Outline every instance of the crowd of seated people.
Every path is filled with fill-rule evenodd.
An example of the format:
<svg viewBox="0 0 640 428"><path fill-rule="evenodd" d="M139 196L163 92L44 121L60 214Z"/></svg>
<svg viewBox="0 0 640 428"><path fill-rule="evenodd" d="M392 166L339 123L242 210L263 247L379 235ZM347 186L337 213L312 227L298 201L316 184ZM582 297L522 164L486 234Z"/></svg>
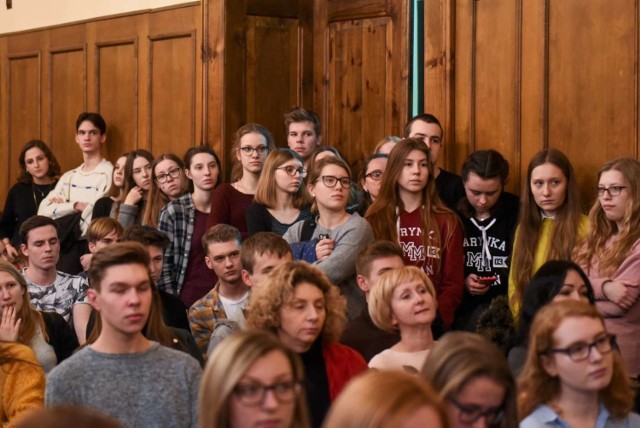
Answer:
<svg viewBox="0 0 640 428"><path fill-rule="evenodd" d="M277 142L266 127L252 122L237 129L227 155L235 162L227 184L218 153L206 145L157 156L144 149L132 150L111 162L103 157L108 125L99 113L79 114L75 137L84 163L63 174L52 150L41 140L28 141L18 155L19 176L7 195L0 221L0 425L35 427L54 420L95 420L95 426L154 427L503 427L640 427L637 395L640 365L640 161L621 157L606 161L598 173L594 201L583 201L570 159L558 149L546 149L531 157L520 198L505 191L510 165L497 150L479 150L467 156L459 175L437 166L444 142L442 124L430 113L409 119L399 135L383 137L354 173L350 161L323 138L320 117L309 109L295 108L283 116L287 142Z"/></svg>

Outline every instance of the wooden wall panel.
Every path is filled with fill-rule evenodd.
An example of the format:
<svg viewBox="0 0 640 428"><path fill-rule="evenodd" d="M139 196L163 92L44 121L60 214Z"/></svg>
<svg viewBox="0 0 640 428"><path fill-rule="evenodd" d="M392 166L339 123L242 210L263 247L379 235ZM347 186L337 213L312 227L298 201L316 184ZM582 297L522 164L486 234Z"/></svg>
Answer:
<svg viewBox="0 0 640 428"><path fill-rule="evenodd" d="M138 147L137 119L138 115L138 58L137 39L126 39L118 41L101 42L96 45L96 102L99 110L104 116L109 118L110 123L105 153L108 159L115 160L122 154L134 147Z"/></svg>
<svg viewBox="0 0 640 428"><path fill-rule="evenodd" d="M50 102L48 116L50 120L48 141L63 171L73 168L82 163L82 153L77 147L75 141L75 122L80 112L87 111L86 94L86 61L85 50L82 46L49 51L50 78L49 82L49 98Z"/></svg>
<svg viewBox="0 0 640 428"><path fill-rule="evenodd" d="M37 52L26 52L22 54L9 56L7 74L7 99L8 107L6 111L7 119L7 129L6 140L15 144L7 144L7 151L2 154L8 159L8 176L4 174L6 178L7 187L14 183L18 174L18 164L17 159L22 146L31 139L42 139L42 134L40 124L41 109L39 101L41 94L41 86L40 82L41 72L41 54ZM4 204L4 198L2 198L2 207ZM6 191L0 193L6 195Z"/></svg>
<svg viewBox="0 0 640 428"><path fill-rule="evenodd" d="M392 63L388 59L393 50L393 23L389 17L334 22L329 25L329 81L333 83L330 87L328 100L329 114L327 121L330 125L325 133L326 143L336 146L352 163L367 156L378 141L385 136L394 133L391 109L391 105L386 103L392 84Z"/></svg>
<svg viewBox="0 0 640 428"><path fill-rule="evenodd" d="M196 74L195 33L180 33L154 36L150 36L149 71L149 129L147 146L157 155L167 152L173 152L182 155L188 147L195 145L195 128L196 124L195 109L196 97L195 88L196 84L195 80Z"/></svg>
<svg viewBox="0 0 640 428"><path fill-rule="evenodd" d="M637 2L633 0L620 0L613 2L602 0L585 2L578 0L563 0L550 2L549 13L549 87L548 111L549 115L548 144L564 151L578 169L578 179L585 194L596 184L595 173L605 160L620 156L638 156L637 67Z"/></svg>
<svg viewBox="0 0 640 428"><path fill-rule="evenodd" d="M284 18L276 18L260 16L247 16L246 80L246 121L259 123L267 127L273 135L278 146L287 147L286 134L283 123L283 114L301 102L301 77L300 73L302 69L299 24L298 19Z"/></svg>

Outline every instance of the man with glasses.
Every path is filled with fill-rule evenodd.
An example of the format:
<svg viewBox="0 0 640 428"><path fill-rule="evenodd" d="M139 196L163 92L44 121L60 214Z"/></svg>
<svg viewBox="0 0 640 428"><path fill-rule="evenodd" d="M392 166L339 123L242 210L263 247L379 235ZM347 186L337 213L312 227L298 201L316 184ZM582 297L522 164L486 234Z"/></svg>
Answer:
<svg viewBox="0 0 640 428"><path fill-rule="evenodd" d="M287 135L287 141L289 148L295 151L303 158L305 168L307 168L313 152L321 143L322 139L320 119L317 114L310 110L302 108L295 108L283 116Z"/></svg>
<svg viewBox="0 0 640 428"><path fill-rule="evenodd" d="M175 427L194 428L198 426L198 397L201 369L199 364L193 357L146 339L142 332L149 317L153 297L149 267L149 254L140 243L127 242L114 244L101 250L93 256L89 273L91 288L88 292L89 301L99 314L102 326L101 332L96 341L82 349L52 370L47 379L45 402L48 407L60 405L84 405L101 411L113 417L126 427Z"/></svg>
<svg viewBox="0 0 640 428"><path fill-rule="evenodd" d="M224 224L219 224L210 229L204 236L202 240L206 253L205 262L208 268L213 270L218 278L218 282L209 293L194 303L189 310L188 316L191 330L197 345L205 356L212 351L216 344L223 338L237 330L244 328L245 324L244 310L248 303L249 287L242 281L242 267L240 255L241 247L241 237L237 228Z"/></svg>

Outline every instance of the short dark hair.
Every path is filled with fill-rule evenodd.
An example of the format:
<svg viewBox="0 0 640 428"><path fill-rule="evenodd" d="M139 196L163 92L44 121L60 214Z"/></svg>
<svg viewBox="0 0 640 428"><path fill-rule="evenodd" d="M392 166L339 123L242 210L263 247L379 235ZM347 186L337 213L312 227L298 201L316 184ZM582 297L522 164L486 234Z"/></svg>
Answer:
<svg viewBox="0 0 640 428"><path fill-rule="evenodd" d="M154 246L165 250L171 242L168 236L164 233L148 225L135 225L127 228L122 235L121 242L131 241L140 243L145 246Z"/></svg>
<svg viewBox="0 0 640 428"><path fill-rule="evenodd" d="M21 239L21 243L26 246L28 242L28 236L30 231L34 229L46 226L53 226L55 229L57 234L59 234L57 223L52 219L48 217L37 215L31 217L24 221L20 227L19 232Z"/></svg>
<svg viewBox="0 0 640 428"><path fill-rule="evenodd" d="M371 264L377 259L396 256L401 258L403 258L403 254L402 250L398 244L394 242L385 240L378 240L371 243L364 248L357 254L355 262L357 274L367 277L370 275Z"/></svg>
<svg viewBox="0 0 640 428"><path fill-rule="evenodd" d="M96 127L99 129L101 134L106 134L106 123L103 117L99 113L93 112L82 112L78 117L76 121L76 132L84 121L88 121L92 123Z"/></svg>
<svg viewBox="0 0 640 428"><path fill-rule="evenodd" d="M321 122L319 116L314 112L310 110L304 108L298 107L294 107L293 109L284 115L284 119L285 129L288 134L289 126L293 123L308 121L314 125L314 129L316 136L320 136L322 133Z"/></svg>
<svg viewBox="0 0 640 428"><path fill-rule="evenodd" d="M243 242L240 254L242 266L249 274L253 274L253 269L255 265L256 257L266 253L272 254L281 258L289 254L293 257L292 251L288 243L278 234L271 232L260 232L252 235Z"/></svg>
<svg viewBox="0 0 640 428"><path fill-rule="evenodd" d="M212 227L206 232L202 238L202 246L206 254L208 250L208 245L215 242L220 243L228 242L234 240L241 244L242 240L240 231L236 228L227 224L221 223Z"/></svg>
<svg viewBox="0 0 640 428"><path fill-rule="evenodd" d="M129 264L138 264L144 266L150 278L149 268L150 258L147 250L141 242L124 242L116 243L105 248L93 255L88 273L88 277L91 288L100 291L101 283L104 278L106 269L115 266Z"/></svg>
<svg viewBox="0 0 640 428"><path fill-rule="evenodd" d="M444 133L443 128L440 122L434 115L427 113L423 113L415 116L407 122L403 129L403 138L409 138L411 131L412 125L417 121L422 121L428 123L432 123L438 125L442 134Z"/></svg>
<svg viewBox="0 0 640 428"><path fill-rule="evenodd" d="M462 179L466 182L470 173L474 173L483 179L499 178L502 184L505 184L509 173L509 165L505 158L498 152L494 150L481 150L475 152L468 156L463 165L462 172Z"/></svg>

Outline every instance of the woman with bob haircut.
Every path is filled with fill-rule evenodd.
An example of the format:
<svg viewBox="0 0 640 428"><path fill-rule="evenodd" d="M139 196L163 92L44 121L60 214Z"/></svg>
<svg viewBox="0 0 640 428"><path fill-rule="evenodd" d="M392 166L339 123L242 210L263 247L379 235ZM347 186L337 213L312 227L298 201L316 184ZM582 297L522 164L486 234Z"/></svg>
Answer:
<svg viewBox="0 0 640 428"><path fill-rule="evenodd" d="M208 292L218 280L213 270L208 269L205 263L206 253L202 244L202 237L206 234L208 217L211 209L211 200L214 189L221 183L220 159L210 147L204 145L189 148L184 156L185 173L191 183L192 191L168 203L160 212L158 229L169 237L170 243L164 252L163 271L157 283L158 288L169 291L180 297L187 309Z"/></svg>
<svg viewBox="0 0 640 428"><path fill-rule="evenodd" d="M115 218L126 228L135 224L141 224L144 211L149 191L151 187L152 178L151 165L154 161L153 155L146 150L142 149L131 151L127 156L124 171L124 181L122 193L124 196L122 203L117 204L115 211Z"/></svg>
<svg viewBox="0 0 640 428"><path fill-rule="evenodd" d="M327 428L339 427L344 428L376 428L399 427L416 427L445 428L449 427L446 412L438 396L429 385L417 376L401 372L371 370L357 377L348 385L333 405L323 426Z"/></svg>
<svg viewBox="0 0 640 428"><path fill-rule="evenodd" d="M355 375L367 369L367 365L362 356L352 349L338 343L345 323L345 301L336 286L332 285L327 277L320 269L302 261L293 261L280 266L273 271L260 287L254 288L251 293L249 306L246 310L248 327L274 332L287 347L301 356L305 371L305 387L312 427L320 427L331 403Z"/></svg>
<svg viewBox="0 0 640 428"><path fill-rule="evenodd" d="M382 330L390 333L399 331L401 339L397 344L373 357L368 364L370 368L390 370L406 370L412 372L419 372L434 344L431 326L436 316L437 305L435 288L429 278L420 268L412 266L385 271L378 279L369 294L368 306L373 323Z"/></svg>
<svg viewBox="0 0 640 428"><path fill-rule="evenodd" d="M392 149L382 181L378 197L368 209L365 217L371 225L375 238L399 243L403 249L405 265L412 265L422 268L436 287L440 322L444 323L444 331L452 326L455 312L461 301L464 289L463 242L463 232L458 217L442 203L436 189L434 169L430 151L422 140L409 138L405 138Z"/></svg>
<svg viewBox="0 0 640 428"><path fill-rule="evenodd" d="M591 226L584 245L578 253L578 261L587 274L593 286L596 298L596 306L605 319L607 330L616 335L622 357L631 375L636 376L640 375L640 341L638 341L638 326L640 322L640 305L638 301L640 281L640 161L630 158L618 158L605 163L598 174L598 198L591 209L589 216Z"/></svg>
<svg viewBox="0 0 640 428"><path fill-rule="evenodd" d="M556 149L547 149L536 154L529 163L527 171L527 180L523 183L519 221L515 235L508 289L509 304L513 315L517 319L525 290L533 275L542 264L548 260L571 260L573 252L581 242L587 232L588 218L583 214L578 186L572 165L564 153Z"/></svg>
<svg viewBox="0 0 640 428"><path fill-rule="evenodd" d="M33 352L46 374L62 361L70 356L79 346L76 334L62 316L53 312L43 312L33 309L30 302L28 287L23 275L10 263L5 261L0 261L0 299L2 320L0 324L0 329L4 332L11 331L11 335L0 339L2 341L19 343L29 346Z"/></svg>
<svg viewBox="0 0 640 428"><path fill-rule="evenodd" d="M287 148L277 148L268 155L258 183L254 199L247 209L246 214L246 219L249 235L261 232L273 232L282 236L294 223L312 218L310 210L310 199L304 184L306 173L302 157L296 152Z"/></svg>
<svg viewBox="0 0 640 428"><path fill-rule="evenodd" d="M50 148L40 140L31 140L24 145L19 154L19 172L17 183L13 185L7 194L4 207L0 221L0 255L13 262L17 259L20 254L18 250L20 243L19 226L27 219L37 213L40 202L54 189L60 176L60 167Z"/></svg>
<svg viewBox="0 0 640 428"><path fill-rule="evenodd" d="M114 164L111 186L104 197L98 199L94 205L94 208L92 214L92 220L104 217L109 217L116 218L115 208L117 208L124 198L123 190L124 184L124 170L128 154L128 152L119 157Z"/></svg>
<svg viewBox="0 0 640 428"><path fill-rule="evenodd" d="M352 186L351 171L348 165L341 159L330 156L313 163L308 178L307 189L313 198L312 213L317 214L315 221L310 222L300 221L291 226L283 237L289 244L318 239L315 249L316 261L313 263L327 275L332 283L338 285L342 294L347 300L347 315L350 320L356 317L365 306L365 299L357 285L354 255L374 240L370 225L357 213L350 214L347 210L350 190ZM303 236L306 228L312 223L310 236Z"/></svg>
<svg viewBox="0 0 640 428"><path fill-rule="evenodd" d="M422 376L433 386L445 403L451 428L491 427L498 428L512 428L517 426L516 386L515 381L504 357L499 348L480 335L467 332L450 332L443 336L434 347L422 369Z"/></svg>
<svg viewBox="0 0 640 428"><path fill-rule="evenodd" d="M519 381L518 402L520 415L524 418L519 428L534 428L546 426L597 427L614 427L628 428L640 426L640 416L632 412L634 393L619 353L614 348L615 338L606 331L603 318L595 307L583 302L568 300L550 304L541 309L534 320L531 330L530 343L525 366Z"/></svg>
<svg viewBox="0 0 640 428"><path fill-rule="evenodd" d="M199 394L200 408L199 427L204 428L216 427L239 428L259 426L269 423L272 428L309 428L307 406L303 389L304 373L299 356L270 333L261 331L245 331L232 335L220 343L209 359L204 371Z"/></svg>
<svg viewBox="0 0 640 428"><path fill-rule="evenodd" d="M515 346L509 351L508 362L515 376L519 375L525 363L531 325L538 311L544 306L552 302L570 299L581 301L594 305L595 301L594 292L590 282L583 270L576 264L570 261L558 260L551 260L541 266L531 280L525 292L523 303L518 321L516 325L516 337Z"/></svg>
<svg viewBox="0 0 640 428"><path fill-rule="evenodd" d="M275 149L275 144L272 135L268 129L256 123L249 123L241 127L235 132L231 149L233 161L232 174L231 172L232 183L225 183L217 187L212 196L210 213L207 225L208 229L218 224L223 223L236 227L241 233L243 239L247 238L249 234L245 214L248 207L253 201L266 158L271 151Z"/></svg>
<svg viewBox="0 0 640 428"><path fill-rule="evenodd" d="M456 313L454 328L476 333L478 321L497 296L507 296L510 260L513 244L513 238L518 218L519 200L517 196L504 191L509 172L509 164L500 153L494 150L480 150L469 155L463 164L462 177L466 197L458 201L457 209L463 224L464 234L463 248L465 256L465 287L462 302Z"/></svg>
<svg viewBox="0 0 640 428"><path fill-rule="evenodd" d="M162 209L168 203L180 197L188 191L188 184L184 173L185 168L182 160L172 153L165 153L154 160L151 167L152 173L151 187L148 193L148 198L144 212L142 224L158 228L159 216Z"/></svg>

